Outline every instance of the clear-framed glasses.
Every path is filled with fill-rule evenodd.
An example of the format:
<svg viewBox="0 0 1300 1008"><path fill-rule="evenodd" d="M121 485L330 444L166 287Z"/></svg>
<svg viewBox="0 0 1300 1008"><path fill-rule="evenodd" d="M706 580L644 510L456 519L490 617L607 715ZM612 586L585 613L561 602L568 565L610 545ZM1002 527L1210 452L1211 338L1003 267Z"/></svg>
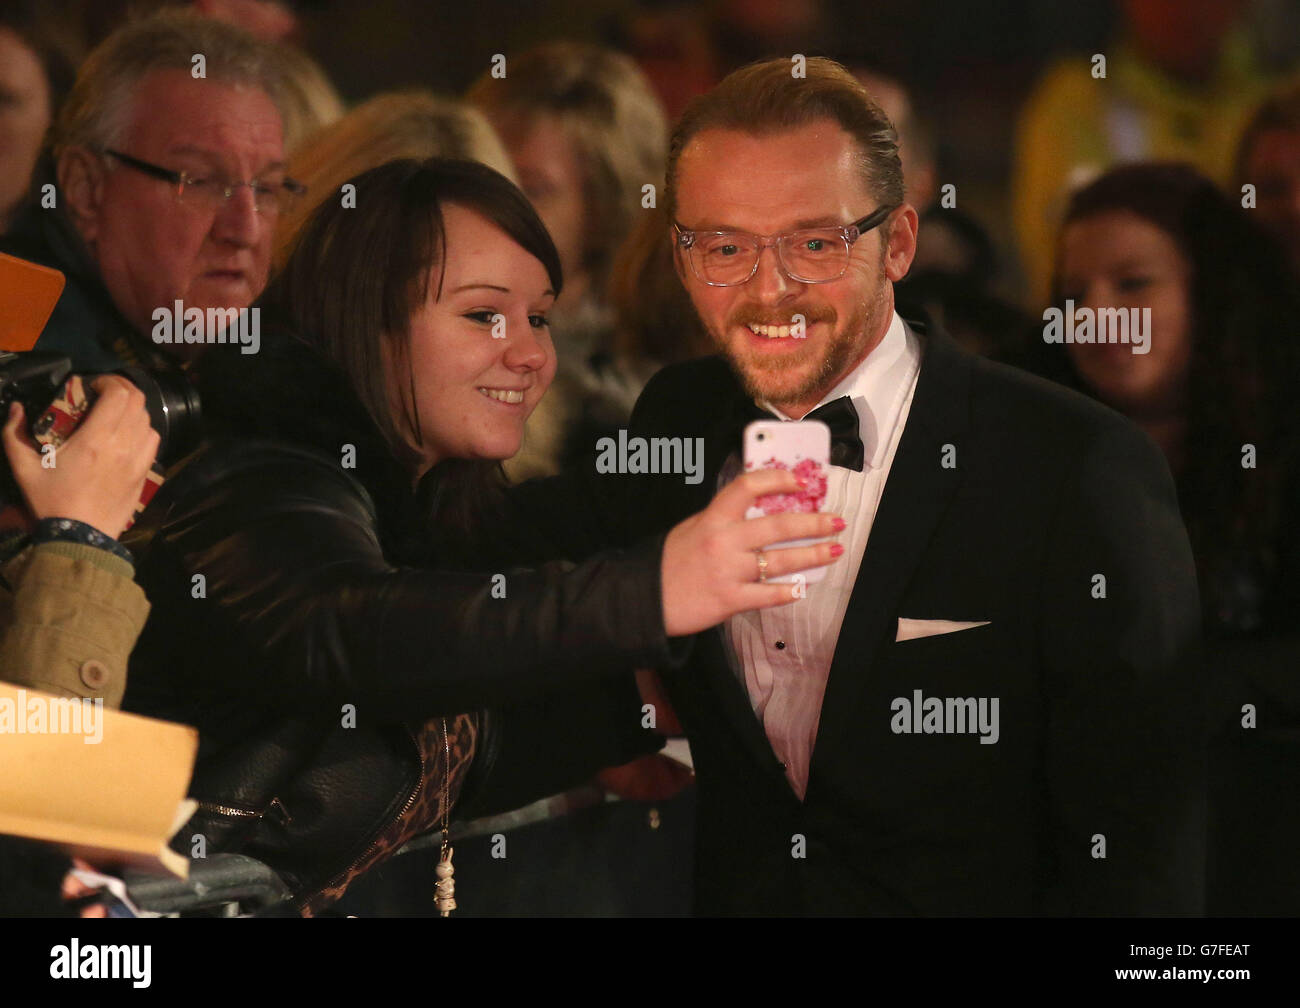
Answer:
<svg viewBox="0 0 1300 1008"><path fill-rule="evenodd" d="M240 188L247 188L252 192L256 212L270 217L286 211L307 191L304 185L288 177L278 180L231 181L212 177L195 176L183 171L173 171L112 149L104 149L103 153L112 157L124 165L143 174L168 182L174 189L177 201L210 212L218 212Z"/></svg>
<svg viewBox="0 0 1300 1008"><path fill-rule="evenodd" d="M901 203L881 207L865 217L846 225L834 225L804 229L777 236L759 236L739 231L691 231L674 222L677 247L688 260L696 277L707 285L721 287L744 284L754 276L763 249L775 246L780 267L791 280L807 283L822 283L834 281L843 275L848 268L852 245L863 235L882 223Z"/></svg>

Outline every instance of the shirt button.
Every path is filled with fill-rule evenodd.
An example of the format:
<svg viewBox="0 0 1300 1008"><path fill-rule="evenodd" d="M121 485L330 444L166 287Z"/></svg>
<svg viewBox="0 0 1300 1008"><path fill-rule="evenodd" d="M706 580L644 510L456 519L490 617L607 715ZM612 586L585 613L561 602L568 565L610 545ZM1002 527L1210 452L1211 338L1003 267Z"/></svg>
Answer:
<svg viewBox="0 0 1300 1008"><path fill-rule="evenodd" d="M784 650L786 646L785 642L782 640L776 640L775 645L776 649L780 650Z"/></svg>
<svg viewBox="0 0 1300 1008"><path fill-rule="evenodd" d="M105 664L97 660L91 659L82 664L79 671L81 680L87 687L98 691L103 689L110 677L110 671Z"/></svg>

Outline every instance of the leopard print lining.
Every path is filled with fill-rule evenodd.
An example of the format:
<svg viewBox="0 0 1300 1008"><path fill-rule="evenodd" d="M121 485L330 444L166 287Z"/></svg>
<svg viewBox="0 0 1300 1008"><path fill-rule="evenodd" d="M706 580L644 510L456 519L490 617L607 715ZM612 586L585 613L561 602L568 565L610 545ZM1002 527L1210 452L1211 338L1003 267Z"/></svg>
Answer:
<svg viewBox="0 0 1300 1008"><path fill-rule="evenodd" d="M423 764L422 781L414 803L376 839L364 859L333 885L319 892L302 909L303 917L311 917L339 899L355 879L389 857L409 841L422 834L441 829L444 809L442 804L444 773L448 763L443 734L443 718L433 718L412 730L421 752ZM451 806L454 807L473 759L479 728L477 717L473 713L447 718L447 737L450 744L450 773L447 790ZM429 879L429 896L432 903L434 878Z"/></svg>

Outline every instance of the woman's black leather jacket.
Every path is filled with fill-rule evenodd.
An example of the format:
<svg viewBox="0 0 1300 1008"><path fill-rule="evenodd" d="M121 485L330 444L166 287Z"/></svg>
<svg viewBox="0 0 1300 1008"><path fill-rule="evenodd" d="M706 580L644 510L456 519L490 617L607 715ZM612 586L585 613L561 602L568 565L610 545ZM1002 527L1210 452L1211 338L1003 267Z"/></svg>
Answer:
<svg viewBox="0 0 1300 1008"><path fill-rule="evenodd" d="M125 709L197 726L201 744L190 793L203 805L172 842L183 853L241 850L272 865L303 904L349 868L400 813L420 778L420 757L409 727L430 717L490 708L458 810L500 811L577 783L596 769L657 749L663 740L640 729L640 707L629 672L639 666L674 664L684 656L664 635L659 587L662 538L583 562L526 569L441 570L403 565L404 544L418 541L425 486L414 491L340 374L294 343L256 365L209 367L202 384L211 435L165 484L126 541L137 557L137 575L153 608L130 664Z"/></svg>

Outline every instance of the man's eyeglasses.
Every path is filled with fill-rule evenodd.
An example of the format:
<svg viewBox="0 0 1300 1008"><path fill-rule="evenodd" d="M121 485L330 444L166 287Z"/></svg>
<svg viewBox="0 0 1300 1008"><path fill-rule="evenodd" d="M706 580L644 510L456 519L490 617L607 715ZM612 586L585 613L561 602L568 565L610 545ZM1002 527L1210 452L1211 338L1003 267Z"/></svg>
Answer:
<svg viewBox="0 0 1300 1008"><path fill-rule="evenodd" d="M168 182L173 186L178 201L207 211L218 212L240 188L248 187L252 192L256 213L271 216L287 211L306 190L304 185L287 177L277 183L260 180L234 182L216 178L198 177L182 171L173 171L111 149L105 149L103 153L116 159L124 165L141 173Z"/></svg>
<svg viewBox="0 0 1300 1008"><path fill-rule="evenodd" d="M780 266L790 279L806 283L822 283L834 281L843 275L848 268L852 246L860 237L880 224L900 205L881 206L869 215L849 224L804 229L777 236L758 236L738 231L721 232L686 230L674 221L677 246L687 258L696 277L707 285L721 287L744 284L755 275L762 249L775 245Z"/></svg>

